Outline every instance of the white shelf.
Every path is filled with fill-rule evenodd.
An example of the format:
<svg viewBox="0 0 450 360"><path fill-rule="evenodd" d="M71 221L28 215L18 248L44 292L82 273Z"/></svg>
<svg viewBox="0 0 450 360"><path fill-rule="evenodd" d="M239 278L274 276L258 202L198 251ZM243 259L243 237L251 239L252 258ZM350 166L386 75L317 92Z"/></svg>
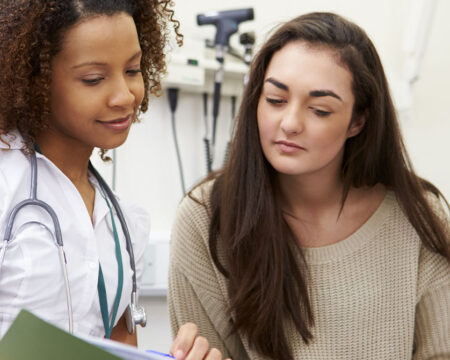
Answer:
<svg viewBox="0 0 450 360"><path fill-rule="evenodd" d="M159 287L147 286L143 285L140 290L138 295L142 298L143 297L166 297L167 295L167 287Z"/></svg>

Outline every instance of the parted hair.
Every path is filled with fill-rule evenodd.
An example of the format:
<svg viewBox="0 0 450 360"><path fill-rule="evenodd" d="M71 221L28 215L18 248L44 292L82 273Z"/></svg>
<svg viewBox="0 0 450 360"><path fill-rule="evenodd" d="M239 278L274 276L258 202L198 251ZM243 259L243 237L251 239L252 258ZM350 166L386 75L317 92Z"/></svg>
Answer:
<svg viewBox="0 0 450 360"><path fill-rule="evenodd" d="M161 76L166 70L164 49L169 39L169 24L173 25L178 43L182 44L182 36L179 32L179 22L173 19L172 0L15 0L13 1L0 1L0 132L4 134L17 128L23 136L27 146L31 148L35 136L49 125L50 104L51 62L54 55L60 51L65 32L78 21L92 16L109 15L124 12L132 16L136 25L142 52L141 66L145 89L145 94L138 113L147 111L150 92L159 96Z"/></svg>
<svg viewBox="0 0 450 360"><path fill-rule="evenodd" d="M264 156L260 143L257 120L257 108L266 72L273 55L287 44L296 41L302 41L313 47L324 48L335 52L337 61L352 73L352 89L355 100L352 119L364 114L366 124L360 133L346 141L341 172L343 184L342 207L350 188L384 184L386 188L394 191L401 207L426 247L450 260L449 237L446 225L427 200L432 196L440 197L448 209L448 203L437 188L415 174L405 149L383 67L373 43L359 26L335 14L329 13L309 13L281 25L263 45L252 62L248 84L245 89L227 162L223 169L208 177L215 179L208 203L211 219L209 234L210 252L215 265L228 279L229 301L233 332L238 332L248 338L250 345L266 358L289 360L293 358L285 331L288 322L292 323L307 345L313 338L314 316L308 291L308 265L296 238L285 220L277 195L277 173Z"/></svg>

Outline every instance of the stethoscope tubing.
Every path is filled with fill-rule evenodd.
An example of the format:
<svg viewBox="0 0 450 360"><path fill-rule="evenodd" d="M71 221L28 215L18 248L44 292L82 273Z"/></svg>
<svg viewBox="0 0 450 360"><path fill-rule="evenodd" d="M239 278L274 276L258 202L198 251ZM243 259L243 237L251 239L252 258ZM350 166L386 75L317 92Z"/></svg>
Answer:
<svg viewBox="0 0 450 360"><path fill-rule="evenodd" d="M68 279L67 262L63 246L62 234L60 224L57 215L51 206L43 201L37 199L37 163L36 152L30 154L31 172L30 197L22 201L13 208L10 213L5 231L2 248L0 250L0 271L6 252L7 245L10 240L15 219L19 211L27 206L38 206L44 209L50 216L53 223L56 241L58 248L58 252L64 277L66 293L69 323L69 332L73 334L73 315L69 281ZM130 262L130 266L132 270L132 287L131 302L132 306L136 305L137 299L136 294L137 290L135 264L133 248L128 228L123 213L117 200L114 194L105 181L89 161L89 169L98 182L101 188L105 191L107 196L112 203L122 228L126 242L126 248L129 254Z"/></svg>
<svg viewBox="0 0 450 360"><path fill-rule="evenodd" d="M0 270L6 253L7 245L10 240L15 219L20 210L27 206L38 206L44 209L50 216L53 223L55 235L55 240L57 244L59 257L64 278L66 294L67 307L69 327L69 332L73 334L73 312L67 268L67 262L63 246L62 234L58 218L52 207L48 204L38 199L37 198L37 171L38 173L36 154L34 153L30 156L31 168L30 198L22 201L13 208L8 218L7 224L4 237L2 252L0 256ZM49 228L44 225L47 229Z"/></svg>
<svg viewBox="0 0 450 360"><path fill-rule="evenodd" d="M126 241L126 247L129 254L130 262L130 266L132 270L132 302L134 305L133 296L135 299L137 288L136 281L135 264L133 248L128 228L122 211L114 194L103 178L100 175L97 170L93 167L92 163L89 163L89 169L92 173L99 183L101 187L106 193L108 197L112 203L115 210L123 231Z"/></svg>

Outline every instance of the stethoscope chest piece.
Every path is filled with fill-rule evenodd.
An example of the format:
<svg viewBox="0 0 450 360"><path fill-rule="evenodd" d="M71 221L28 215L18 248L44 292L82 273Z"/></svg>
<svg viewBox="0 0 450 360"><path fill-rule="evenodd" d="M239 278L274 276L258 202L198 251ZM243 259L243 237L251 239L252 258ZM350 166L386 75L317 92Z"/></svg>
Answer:
<svg viewBox="0 0 450 360"><path fill-rule="evenodd" d="M128 305L126 309L125 314L127 329L129 334L134 334L136 325L140 325L143 327L147 326L146 325L147 319L145 311L141 306L136 306L134 302L132 302L132 303Z"/></svg>

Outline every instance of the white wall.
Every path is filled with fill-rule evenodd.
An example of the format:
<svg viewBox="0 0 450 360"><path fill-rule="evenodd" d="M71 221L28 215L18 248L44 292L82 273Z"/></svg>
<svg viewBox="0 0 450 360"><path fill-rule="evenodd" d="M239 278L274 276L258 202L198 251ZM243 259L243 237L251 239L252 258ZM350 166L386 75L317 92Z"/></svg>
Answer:
<svg viewBox="0 0 450 360"><path fill-rule="evenodd" d="M255 20L241 25L240 32L255 30L259 44L264 41L264 35L276 24L293 16L312 11L334 11L356 22L365 29L376 45L388 74L393 78L400 72L403 59L402 42L411 0L392 1L330 0L301 1L281 0L274 2L255 0L229 0L220 2L207 0L179 0L175 7L176 17L181 21L186 47L190 48L190 43L214 36L214 29L210 27L197 27L195 15L206 11L250 7L255 9ZM450 199L450 170L448 165L450 126L450 110L448 96L450 53L448 38L450 34L450 24L446 18L450 11L450 1L439 0L430 35L430 41L425 55L420 79L416 84L413 95L413 107L409 118L402 122L408 150L419 174L433 181ZM152 230L158 233L168 233L178 204L182 196L181 192L170 124L170 116L166 96L153 100L142 123L134 126L126 144L118 150L118 164L117 191L123 198L140 204L149 211L152 221ZM204 130L201 99L199 95L182 93L179 101L177 115L177 126L187 185L191 186L205 175L205 165L202 140ZM171 342L167 314L167 305L164 298L145 298L144 302L149 316L148 327L138 332L141 347L168 350ZM222 102L218 133L225 137L230 116L230 100L226 98ZM235 35L231 45L239 48ZM222 147L220 137L218 146Z"/></svg>
<svg viewBox="0 0 450 360"><path fill-rule="evenodd" d="M450 33L450 24L446 15L450 13L450 1L444 0L439 0L430 35L430 40L424 59L420 78L414 90L414 99L411 118L407 121L402 122L403 133L410 156L417 172L422 176L433 182L444 194L448 201L450 198L450 147L449 143L450 131L450 116L449 95L450 71L449 67L450 61L450 47L448 37Z"/></svg>

